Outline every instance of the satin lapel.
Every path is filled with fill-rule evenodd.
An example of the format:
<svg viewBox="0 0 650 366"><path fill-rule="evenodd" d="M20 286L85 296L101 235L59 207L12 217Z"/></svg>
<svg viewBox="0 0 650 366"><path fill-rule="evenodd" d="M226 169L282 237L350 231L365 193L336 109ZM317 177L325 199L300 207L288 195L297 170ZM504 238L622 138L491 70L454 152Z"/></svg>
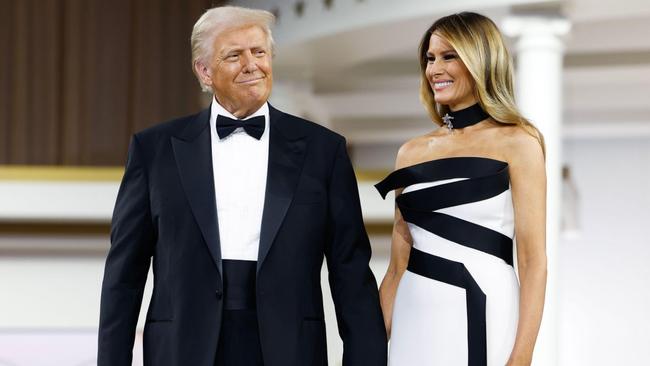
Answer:
<svg viewBox="0 0 650 366"><path fill-rule="evenodd" d="M302 169L306 147L306 139L302 136L295 136L290 126L290 122L286 120L285 114L270 106L270 133L268 166L266 190L263 215L260 236L257 270L259 271L272 245L276 235L284 219L294 194Z"/></svg>
<svg viewBox="0 0 650 366"><path fill-rule="evenodd" d="M189 202L192 212L220 274L222 274L222 266L214 185L211 146L211 137L209 125L210 108L199 114L195 121L191 122L179 136L171 138L174 155L185 194Z"/></svg>

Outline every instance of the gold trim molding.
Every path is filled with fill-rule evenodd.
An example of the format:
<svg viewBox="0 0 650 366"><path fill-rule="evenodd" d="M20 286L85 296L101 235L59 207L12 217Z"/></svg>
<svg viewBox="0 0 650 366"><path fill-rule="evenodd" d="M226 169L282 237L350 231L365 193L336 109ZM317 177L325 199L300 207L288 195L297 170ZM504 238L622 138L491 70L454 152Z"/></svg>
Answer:
<svg viewBox="0 0 650 366"><path fill-rule="evenodd" d="M108 236L110 232L110 223L49 223L27 222L22 223L0 222L0 235L26 235L49 236L69 235L92 236Z"/></svg>
<svg viewBox="0 0 650 366"><path fill-rule="evenodd" d="M119 182L123 176L124 170L122 167L92 167L70 166L43 166L21 165L0 165L0 181L96 181Z"/></svg>
<svg viewBox="0 0 650 366"><path fill-rule="evenodd" d="M374 184L379 182L387 176L391 172L387 170L357 170L356 173L357 180L360 182L370 182Z"/></svg>
<svg viewBox="0 0 650 366"><path fill-rule="evenodd" d="M122 178L125 169L121 167L93 167L71 166L2 165L0 165L0 181L96 181L119 182ZM377 170L356 170L356 176L358 181L376 183L385 177L390 172Z"/></svg>

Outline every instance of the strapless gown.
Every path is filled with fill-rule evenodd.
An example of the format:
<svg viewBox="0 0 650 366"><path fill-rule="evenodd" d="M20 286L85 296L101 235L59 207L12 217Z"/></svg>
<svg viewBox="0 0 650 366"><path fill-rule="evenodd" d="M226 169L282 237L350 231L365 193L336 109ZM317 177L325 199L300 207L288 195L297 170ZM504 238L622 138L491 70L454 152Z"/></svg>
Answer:
<svg viewBox="0 0 650 366"><path fill-rule="evenodd" d="M514 215L507 162L487 158L469 157L459 157L434 160L396 170L375 186L383 197L391 190L404 188L396 203L409 229L413 242L407 269L400 281L394 303L389 358L389 366L504 366L509 358L515 339L518 317L519 287L513 266Z"/></svg>

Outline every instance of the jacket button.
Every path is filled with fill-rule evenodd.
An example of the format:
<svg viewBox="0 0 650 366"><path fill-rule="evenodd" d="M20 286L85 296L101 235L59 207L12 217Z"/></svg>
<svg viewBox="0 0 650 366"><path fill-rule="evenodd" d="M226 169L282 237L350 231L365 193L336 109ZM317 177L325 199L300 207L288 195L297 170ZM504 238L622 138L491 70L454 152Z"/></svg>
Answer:
<svg viewBox="0 0 650 366"><path fill-rule="evenodd" d="M218 299L222 299L223 295L223 292L221 290L217 290L216 289L215 294L217 298Z"/></svg>

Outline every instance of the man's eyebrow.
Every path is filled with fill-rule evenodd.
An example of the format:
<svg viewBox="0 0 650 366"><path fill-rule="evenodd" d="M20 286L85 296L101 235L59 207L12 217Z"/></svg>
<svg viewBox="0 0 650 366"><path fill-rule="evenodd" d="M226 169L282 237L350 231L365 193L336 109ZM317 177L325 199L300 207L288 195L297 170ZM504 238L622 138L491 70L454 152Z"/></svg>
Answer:
<svg viewBox="0 0 650 366"><path fill-rule="evenodd" d="M244 49L242 47L238 46L226 46L220 50L220 53L224 55L227 54L235 52L240 52Z"/></svg>
<svg viewBox="0 0 650 366"><path fill-rule="evenodd" d="M219 54L224 55L230 54L233 53L240 53L244 51L246 49L257 50L261 50L259 49L266 50L270 48L268 46L264 44L260 44L260 45L251 46L250 48L238 46L233 46L231 47L227 46L222 48L219 52Z"/></svg>

